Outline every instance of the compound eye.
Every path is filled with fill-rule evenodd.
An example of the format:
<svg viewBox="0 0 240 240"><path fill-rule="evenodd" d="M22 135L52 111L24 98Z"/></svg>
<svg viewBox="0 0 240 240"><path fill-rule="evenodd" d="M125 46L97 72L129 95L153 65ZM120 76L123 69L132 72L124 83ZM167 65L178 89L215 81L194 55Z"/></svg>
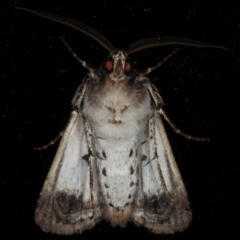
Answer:
<svg viewBox="0 0 240 240"><path fill-rule="evenodd" d="M125 64L125 65L124 69L125 73L128 73L132 71L133 67L132 63L128 60L127 60Z"/></svg>
<svg viewBox="0 0 240 240"><path fill-rule="evenodd" d="M104 61L106 62L103 63L103 67L105 71L110 72L113 70L113 63L112 59L108 59Z"/></svg>

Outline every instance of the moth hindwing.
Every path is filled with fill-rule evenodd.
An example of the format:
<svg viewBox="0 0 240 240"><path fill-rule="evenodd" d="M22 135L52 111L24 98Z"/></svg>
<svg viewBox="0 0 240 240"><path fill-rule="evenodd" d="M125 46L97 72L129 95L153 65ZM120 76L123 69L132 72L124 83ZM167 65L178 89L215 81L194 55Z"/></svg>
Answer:
<svg viewBox="0 0 240 240"><path fill-rule="evenodd" d="M78 59L89 71L82 83L77 90L73 99L73 109L67 126L61 134L62 138L54 160L44 184L39 198L35 214L35 221L43 231L61 234L69 234L80 233L86 229L90 229L99 221L106 219L113 225L125 226L129 220L138 225L143 226L155 233L172 233L183 230L188 227L192 216L186 191L177 166L161 118L161 114L175 131L190 139L206 141L203 139L189 136L177 129L169 119L163 109L163 102L157 88L150 81L146 75L164 62L177 51L173 52L159 64L141 72L137 71L129 60L128 53L123 50L113 50L113 46L104 36L90 28L76 21L51 14L19 8L75 28L95 39L111 53L99 68L94 69L74 53L74 57ZM174 44L208 47L219 47L188 39L163 37L161 41L152 39L143 40L130 45L130 53L154 46ZM69 50L73 52L64 40Z"/></svg>

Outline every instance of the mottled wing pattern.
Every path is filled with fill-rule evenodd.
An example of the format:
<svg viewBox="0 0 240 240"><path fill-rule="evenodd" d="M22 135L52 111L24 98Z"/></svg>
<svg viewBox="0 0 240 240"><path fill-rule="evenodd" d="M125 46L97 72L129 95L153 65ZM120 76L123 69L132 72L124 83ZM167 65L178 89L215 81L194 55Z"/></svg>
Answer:
<svg viewBox="0 0 240 240"><path fill-rule="evenodd" d="M61 234L67 234L80 233L84 230L93 227L101 218L102 214L99 206L97 177L96 174L96 167L94 164L93 157L89 156L89 152L86 135L84 120L81 114L73 111L69 122L62 139L54 160L45 182L39 198L35 214L35 221L41 227L43 231Z"/></svg>
<svg viewBox="0 0 240 240"><path fill-rule="evenodd" d="M149 129L149 140L143 144L141 149L139 151L141 156L141 160L139 181L138 196L136 200L136 207L133 213L132 218L136 224L143 225L150 230L156 233L172 233L178 231L182 231L187 228L191 220L191 212L186 191L184 186L177 166L161 119L159 113L150 120Z"/></svg>

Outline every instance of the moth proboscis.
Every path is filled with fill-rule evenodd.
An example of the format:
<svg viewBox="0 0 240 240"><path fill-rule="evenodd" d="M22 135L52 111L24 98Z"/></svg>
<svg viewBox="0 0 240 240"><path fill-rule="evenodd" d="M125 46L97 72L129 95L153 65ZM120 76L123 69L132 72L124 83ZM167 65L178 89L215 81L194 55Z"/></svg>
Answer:
<svg viewBox="0 0 240 240"><path fill-rule="evenodd" d="M112 45L103 35L81 23L71 19L47 13L18 8L72 27L88 35L97 41L110 53L102 65L95 69L78 57L63 39L62 40L73 55L89 72L82 81L76 92L72 102L73 108L70 119L66 127L55 140L43 147L45 148L54 143L58 138L62 137L59 147L42 189L35 213L35 221L43 231L61 234L71 234L78 233L91 228L101 220L106 219L113 225L125 226L128 221L132 221L137 225L145 227L155 233L172 233L186 229L190 223L192 215L186 191L176 163L161 119L161 114L176 132L189 139L206 142L206 138L193 137L182 132L172 123L163 109L163 101L158 90L150 81L146 75L154 69L160 66L178 50L175 50L161 62L152 67L140 72L135 69L128 56L129 54L152 47L176 44L204 47L226 48L184 38L174 37L166 37L146 39L141 40L131 45L128 52L119 49L115 50Z"/></svg>

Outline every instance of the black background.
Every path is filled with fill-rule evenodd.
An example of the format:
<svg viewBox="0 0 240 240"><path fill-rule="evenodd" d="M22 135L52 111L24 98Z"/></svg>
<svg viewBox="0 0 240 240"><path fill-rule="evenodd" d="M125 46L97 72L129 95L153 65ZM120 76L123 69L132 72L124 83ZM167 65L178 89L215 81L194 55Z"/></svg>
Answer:
<svg viewBox="0 0 240 240"><path fill-rule="evenodd" d="M116 1L111 4L103 2L97 4L90 1L1 1L0 11L1 85L0 83L3 123L1 127L2 142L1 173L1 226L0 239L13 239L17 237L26 239L112 239L117 237L125 239L232 239L240 227L239 214L239 177L240 173L239 158L239 119L240 43L240 4L235 1L181 1L177 4L173 2L159 1L155 4L138 2L134 4ZM178 135L165 123L166 129L189 196L193 214L193 219L188 229L183 232L172 235L156 235L129 222L126 228L112 227L108 222L104 221L82 234L67 237L43 233L34 222L34 212L38 196L57 148L58 143L44 151L33 151L33 146L41 146L53 139L62 129L66 123L71 110L71 98L87 71L72 56L58 38L63 36L79 56L96 67L109 53L92 39L78 31L23 11L14 9L15 5L26 8L58 14L75 19L103 33L116 48L126 49L130 44L140 39L159 36L177 36L186 37L216 45L227 47L229 51L188 47L180 47L180 51L160 68L149 74L150 79L156 84L166 104L165 109L172 120L180 129L189 134L201 137L210 137L210 142L201 143L187 140ZM168 46L149 49L130 56L137 68L142 69L152 66L169 54L177 46Z"/></svg>

